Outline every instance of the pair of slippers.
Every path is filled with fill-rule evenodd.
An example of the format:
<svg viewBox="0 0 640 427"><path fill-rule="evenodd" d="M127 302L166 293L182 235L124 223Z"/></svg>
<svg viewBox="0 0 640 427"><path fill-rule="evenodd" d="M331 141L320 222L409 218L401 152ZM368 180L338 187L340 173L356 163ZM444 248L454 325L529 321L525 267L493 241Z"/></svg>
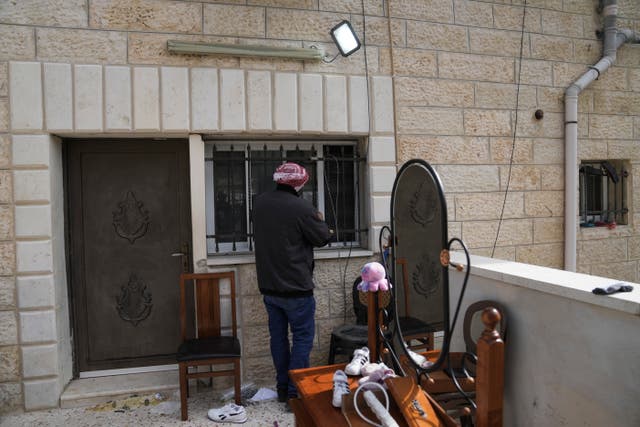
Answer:
<svg viewBox="0 0 640 427"><path fill-rule="evenodd" d="M243 406L231 403L219 408L214 408L209 410L207 415L209 419L215 422L224 423L243 423L247 421L247 417L245 409Z"/></svg>

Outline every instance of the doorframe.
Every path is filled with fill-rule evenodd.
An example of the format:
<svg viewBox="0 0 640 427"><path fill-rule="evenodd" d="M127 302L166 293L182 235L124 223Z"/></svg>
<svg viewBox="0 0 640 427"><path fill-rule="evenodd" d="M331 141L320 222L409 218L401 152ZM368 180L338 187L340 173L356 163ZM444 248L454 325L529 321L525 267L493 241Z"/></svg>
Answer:
<svg viewBox="0 0 640 427"><path fill-rule="evenodd" d="M72 265L73 241L72 231L70 226L71 212L69 193L71 182L69 162L70 150L69 142L81 140L106 143L115 142L151 142L159 144L166 142L177 142L186 144L187 151L185 168L188 182L181 186L188 194L184 197L184 201L189 203L188 210L184 219L187 223L187 228L191 230L188 234L190 238L190 260L189 265L193 269L195 233L193 227L194 214L193 189L191 170L193 162L191 138L177 137L123 137L79 136L61 137L62 145L62 169L63 181L65 264L67 271L67 296L69 307L70 335L72 359L72 372L73 378L88 378L105 376L173 370L177 365L166 364L158 365L145 365L137 367L125 368L104 369L92 371L81 371L79 362L80 344L77 333L78 329L79 316L76 309L74 288L77 284L74 270ZM201 198L204 205L204 192ZM201 136L197 136L202 141Z"/></svg>

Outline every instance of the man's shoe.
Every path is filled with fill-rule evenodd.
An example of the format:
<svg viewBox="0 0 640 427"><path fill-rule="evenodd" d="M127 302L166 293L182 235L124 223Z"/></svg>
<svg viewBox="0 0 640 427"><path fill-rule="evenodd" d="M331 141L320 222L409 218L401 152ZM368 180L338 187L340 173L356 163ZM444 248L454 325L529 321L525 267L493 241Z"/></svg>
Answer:
<svg viewBox="0 0 640 427"><path fill-rule="evenodd" d="M342 400L343 396L350 393L348 382L348 378L344 371L340 370L336 370L334 374L333 379L333 390L332 405L335 407L340 408L342 404Z"/></svg>
<svg viewBox="0 0 640 427"><path fill-rule="evenodd" d="M360 375L362 367L369 362L369 355L370 353L368 347L363 347L360 349L356 349L352 360L346 367L344 372L349 375Z"/></svg>
<svg viewBox="0 0 640 427"><path fill-rule="evenodd" d="M277 388L277 392L278 402L279 402L283 403L287 401L288 397L288 389L286 388Z"/></svg>

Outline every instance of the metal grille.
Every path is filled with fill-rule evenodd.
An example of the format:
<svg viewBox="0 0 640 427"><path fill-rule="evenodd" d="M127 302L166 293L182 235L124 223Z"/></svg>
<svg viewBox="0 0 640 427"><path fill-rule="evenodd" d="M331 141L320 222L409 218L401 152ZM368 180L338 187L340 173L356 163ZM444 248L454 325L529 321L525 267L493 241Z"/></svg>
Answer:
<svg viewBox="0 0 640 427"><path fill-rule="evenodd" d="M359 157L356 145L315 144L302 148L294 144L281 145L276 149L271 145L231 145L223 151L213 144L210 156L204 159L212 168L208 183L213 189L213 224L208 227L207 238L208 255L253 252L253 238L251 217L253 201L257 195L275 188L272 176L275 169L284 161L291 161L304 165L310 177L300 196L307 199L323 213L326 221L335 231L334 239L324 248L349 247L358 247L363 240L363 233L368 229L362 229L360 219L360 163L365 160Z"/></svg>
<svg viewBox="0 0 640 427"><path fill-rule="evenodd" d="M626 194L627 180L629 174L620 160L610 160L606 161L591 161L582 163L579 170L581 227L612 226L619 224L626 224L628 211Z"/></svg>

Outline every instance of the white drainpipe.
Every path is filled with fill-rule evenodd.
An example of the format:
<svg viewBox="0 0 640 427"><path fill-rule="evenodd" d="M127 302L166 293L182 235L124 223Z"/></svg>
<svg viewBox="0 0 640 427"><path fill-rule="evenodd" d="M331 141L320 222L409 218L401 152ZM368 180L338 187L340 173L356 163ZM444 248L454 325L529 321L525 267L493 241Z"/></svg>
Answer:
<svg viewBox="0 0 640 427"><path fill-rule="evenodd" d="M616 28L617 10L617 0L604 0L602 14L604 18L604 37L603 56L599 61L567 88L565 92L565 242L564 255L565 271L576 271L576 256L578 205L577 207L578 179L578 157L577 152L578 130L578 96L583 89L605 72L615 62L617 49L625 42L640 43L640 35L630 30Z"/></svg>

